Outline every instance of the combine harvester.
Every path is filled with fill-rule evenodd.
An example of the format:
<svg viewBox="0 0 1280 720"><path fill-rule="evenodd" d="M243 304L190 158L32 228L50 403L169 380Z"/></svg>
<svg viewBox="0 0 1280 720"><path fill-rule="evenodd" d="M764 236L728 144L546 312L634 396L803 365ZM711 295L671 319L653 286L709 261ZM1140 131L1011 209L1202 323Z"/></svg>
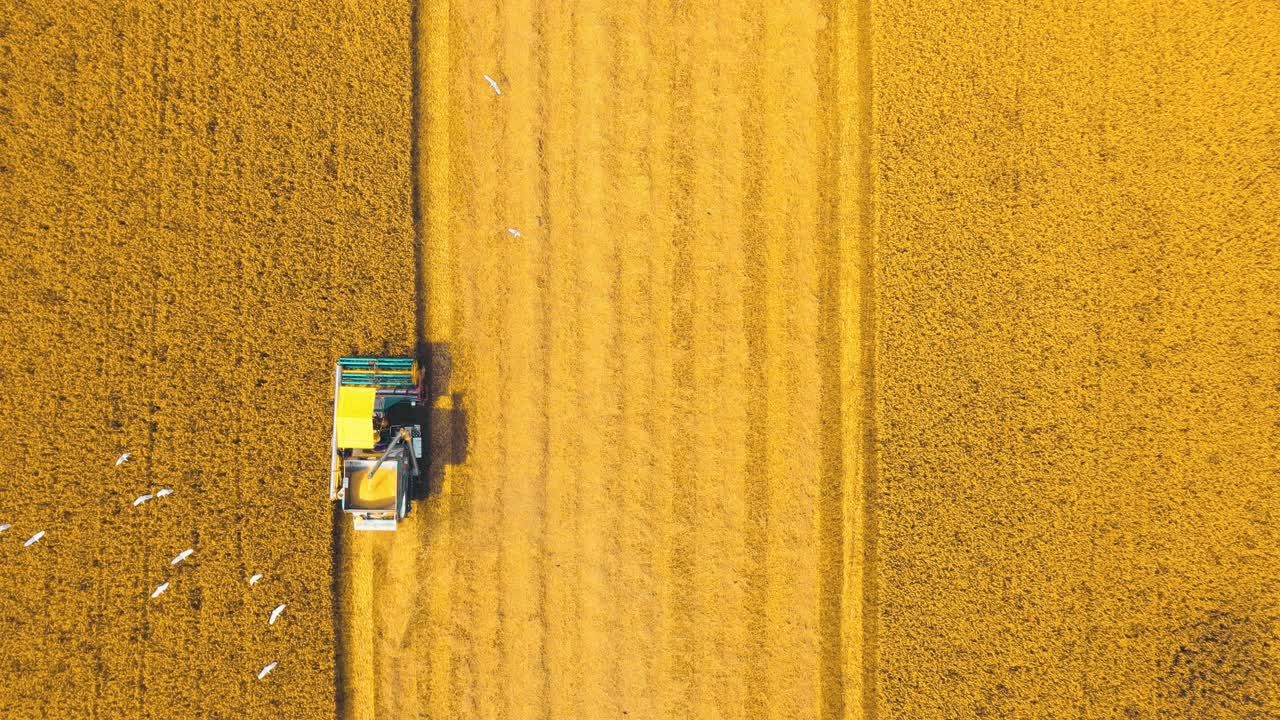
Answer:
<svg viewBox="0 0 1280 720"><path fill-rule="evenodd" d="M415 489L420 481L423 467L422 445L425 386L417 361L411 358L364 357L342 357L335 367L330 499L339 500L342 510L352 515L355 529L395 531L399 521L408 514Z"/></svg>

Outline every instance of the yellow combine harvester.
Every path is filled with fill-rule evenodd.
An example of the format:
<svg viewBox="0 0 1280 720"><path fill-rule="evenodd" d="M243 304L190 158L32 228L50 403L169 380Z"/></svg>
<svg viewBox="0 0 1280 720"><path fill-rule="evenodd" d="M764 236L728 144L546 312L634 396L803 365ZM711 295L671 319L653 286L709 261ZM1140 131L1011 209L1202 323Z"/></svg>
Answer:
<svg viewBox="0 0 1280 720"><path fill-rule="evenodd" d="M415 488L421 480L424 393L425 385L416 360L409 358L368 357L342 357L335 367L330 499L339 500L343 511L352 514L355 530L395 530L398 522L408 514Z"/></svg>

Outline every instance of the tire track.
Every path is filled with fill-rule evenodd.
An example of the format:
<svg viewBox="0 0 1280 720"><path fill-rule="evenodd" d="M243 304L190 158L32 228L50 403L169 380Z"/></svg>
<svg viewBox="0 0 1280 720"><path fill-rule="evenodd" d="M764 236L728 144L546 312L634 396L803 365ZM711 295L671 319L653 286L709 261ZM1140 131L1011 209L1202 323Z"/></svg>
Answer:
<svg viewBox="0 0 1280 720"><path fill-rule="evenodd" d="M747 356L746 391L752 411L742 439L747 470L743 486L747 514L744 536L747 564L744 570L744 614L748 639L744 670L744 714L748 717L765 717L771 694L767 678L770 654L767 629L769 586L768 562L769 488L773 476L768 472L771 434L768 374L768 319L771 306L768 264L770 231L767 216L762 213L771 167L765 146L764 84L765 53L750 53L745 61L746 82L743 119L745 174L740 213L751 220L743 229L746 282L742 293L743 317ZM765 48L765 6L763 1L753 3L746 11L747 22L755 29L744 45L754 48Z"/></svg>
<svg viewBox="0 0 1280 720"><path fill-rule="evenodd" d="M612 587L613 562L609 547L616 517L608 511L611 496L605 486L616 482L616 464L607 457L617 442L617 385L614 316L616 238L606 222L610 202L606 194L607 128L600 99L608 97L607 72L610 60L606 44L593 40L605 26L605 14L601 5L587 4L575 7L572 14L574 84L573 88L575 160L573 175L574 236L579 284L574 289L577 303L575 340L580 366L577 381L580 451L576 460L581 472L577 486L577 541L580 561L576 578L579 600L578 631L581 637L580 669L584 670L581 677L582 713L590 717L617 717L620 713L615 695L616 661L614 628L610 625L617 607L617 596Z"/></svg>
<svg viewBox="0 0 1280 720"><path fill-rule="evenodd" d="M784 439L770 446L767 538L769 549L766 563L769 589L766 632L771 652L769 713L773 717L815 717L818 713L818 613L819 585L817 517L820 485L818 447L818 364L813 349L817 343L816 227L818 178L812 161L818 150L814 135L803 128L818 100L814 64L816 10L785 12L776 5L766 10L766 55L777 59L765 67L766 163L778 173L767 184L763 215L771 220L767 253L769 269L766 330L769 426Z"/></svg>
<svg viewBox="0 0 1280 720"><path fill-rule="evenodd" d="M551 292L553 269L551 263L551 204L548 160L546 156L546 141L551 122L549 115L551 102L550 55L547 44L549 21L546 2L538 1L534 24L537 78L536 177L536 215L533 219L539 235L539 271L537 279L543 311L541 318L542 399L541 414L543 433L540 439L540 462L536 481L541 485L540 504L541 522L537 539L540 568L538 596L541 638L538 669L541 674L541 700L538 709L541 718L550 718L552 713L552 666L549 642L551 631L550 581L551 565L549 490L551 468L550 407L556 396L553 389L551 368L553 335Z"/></svg>
<svg viewBox="0 0 1280 720"><path fill-rule="evenodd" d="M341 643L344 654L339 666L345 709L343 719L370 720L375 717L374 691L376 687L374 646L373 565L371 552L364 538L350 530L350 518L336 516L335 521L345 523L340 532L343 555L341 566L342 588L344 600L343 609L349 619L344 625L347 635Z"/></svg>
<svg viewBox="0 0 1280 720"><path fill-rule="evenodd" d="M716 506L722 519L718 543L723 545L720 589L713 601L723 630L713 651L723 656L723 666L715 679L716 697L715 717L748 718L746 699L750 686L745 668L750 661L752 650L748 604L750 588L746 580L753 560L749 532L754 469L749 463L747 437L752 408L749 349L744 294L748 285L747 230L754 218L743 212L741 200L748 182L746 114L751 90L749 55L755 54L749 39L751 14L742 13L731 22L715 22L714 77L718 79L714 132L717 138L719 164L714 213L719 235L718 262L713 278L718 310L719 405L714 396L706 399L709 408L719 408L716 419L721 476ZM737 4L721 1L715 7L717 18L727 17ZM739 700L728 704L727 697Z"/></svg>
<svg viewBox="0 0 1280 720"><path fill-rule="evenodd" d="M692 354L692 382L684 424L693 444L690 463L684 467L693 493L694 530L692 544L679 550L693 558L693 639L695 672L692 678L695 717L720 717L725 696L741 696L732 628L742 604L734 546L742 539L741 496L735 489L739 477L726 463L726 438L736 433L730 408L736 396L726 393L725 344L727 338L726 271L727 216L731 215L723 200L738 158L726 153L725 118L733 99L725 87L731 83L733 47L726 47L721 33L736 20L722 12L719 1L694 5L686 53L690 83L686 100L691 116L691 132L685 139L691 159L690 206L682 218L689 228L691 262L684 271L691 275L690 335L684 339Z"/></svg>
<svg viewBox="0 0 1280 720"><path fill-rule="evenodd" d="M652 439L651 486L648 502L655 530L652 548L647 558L653 577L655 599L653 617L655 657L652 681L656 717L682 717L682 691L670 680L680 663L673 650L677 631L686 625L676 609L676 595L681 589L672 570L677 532L676 454L677 450L674 399L676 384L676 346L675 269L679 250L675 245L674 197L675 147L674 95L670 91L675 81L674 66L665 60L674 57L675 33L673 25L661 21L649 23L646 41L653 59L647 78L645 139L649 156L647 168L650 185L646 199L649 212L645 223L651 247L647 265L652 333L650 393L656 403L649 421L649 435ZM673 17L671 0L648 0L645 15L651 19Z"/></svg>
<svg viewBox="0 0 1280 720"><path fill-rule="evenodd" d="M648 212L653 183L647 172L652 152L646 115L635 110L644 107L651 91L647 84L653 62L647 28L649 19L642 4L630 3L621 5L609 25L620 44L609 66L609 84L614 94L608 126L613 149L607 171L615 180L610 190L617 206L608 214L617 220L618 240L616 261L619 271L615 321L618 332L613 352L622 358L619 380L621 390L619 491L612 509L619 522L613 549L618 564L616 587L626 588L617 617L617 697L620 710L635 717L655 717L658 713L656 693L657 644L653 632L659 601L658 584L647 556L661 531L653 495L654 441L654 417L657 410L652 387L654 330L650 322L654 302L649 267L654 250L652 222Z"/></svg>
<svg viewBox="0 0 1280 720"><path fill-rule="evenodd" d="M444 20L450 56L439 60L430 71L432 78L445 77L443 93L448 121L426 150L428 164L440 156L448 160L448 175L439 179L445 189L440 194L448 199L448 215L439 221L447 228L443 236L428 239L428 252L437 252L439 242L449 242L454 253L448 261L456 274L452 287L457 336L452 353L453 376L468 393L472 387L466 380L480 373L475 359L479 354L474 337L462 342L460 337L476 324L475 274L469 273L471 258L470 248L476 241L479 214L475 202L476 189L475 164L469 138L472 123L489 109L476 97L477 66L469 52L453 53L453 48L471 48L475 43L466 6L443 0L433 0L429 16ZM467 533L472 516L474 467L468 465L453 476L457 483L444 489L440 502L442 514L449 517L450 583L447 599L447 620L442 624L448 631L449 675L435 674L444 687L438 693L448 698L446 705L455 716L476 716L473 654L456 652L459 647L469 648L476 644L472 619L476 609L472 581L474 557ZM469 407L480 417L478 399L470 397ZM478 431L472 441L475 446L481 444ZM429 317L434 317L434 308L429 306Z"/></svg>
<svg viewBox="0 0 1280 720"><path fill-rule="evenodd" d="M822 711L823 573L821 562L824 551L821 520L823 499L822 410L822 369L820 348L832 344L821 336L820 262L828 259L820 255L822 227L818 221L821 198L827 179L820 176L822 147L816 129L821 126L818 75L820 64L817 27L822 17L820 3L812 2L788 21L784 31L787 44L794 48L786 64L790 79L783 94L788 126L804 130L794 136L785 162L790 184L784 237L789 239L786 260L788 266L787 361L790 372L789 410L793 429L789 436L790 477L778 497L780 538L784 538L778 554L787 560L786 584L795 604L788 617L782 646L784 654L803 659L791 665L795 676L779 696L781 713L789 716L819 717Z"/></svg>
<svg viewBox="0 0 1280 720"><path fill-rule="evenodd" d="M696 558L688 554L697 544L696 471L690 472L699 445L690 433L696 386L694 353L689 341L693 335L694 283L691 271L695 239L689 217L700 210L693 205L695 157L690 140L695 129L691 103L694 69L688 56L693 32L690 6L672 6L673 45L669 56L674 67L669 86L672 90L669 144L672 159L670 212L675 219L671 229L672 264L671 297L672 385L669 397L673 405L672 425L681 430L673 436L671 473L672 495L670 554L667 560L671 581L669 642L667 652L673 656L667 682L672 685L666 717L696 717L698 671L695 638L697 578Z"/></svg>
<svg viewBox="0 0 1280 720"><path fill-rule="evenodd" d="M780 676L780 666L794 648L781 647L786 638L781 628L797 603L786 592L788 559L781 556L789 541L780 531L789 520L789 509L777 500L790 479L784 472L792 458L782 440L793 434L787 399L790 381L789 365L786 361L786 315L788 302L785 246L776 240L786 234L786 148L782 141L788 135L784 109L778 99L788 79L782 75L783 63L768 61L761 72L763 171L762 205L757 211L763 231L764 307L762 348L764 396L761 403L767 431L762 475L766 477L763 495L765 521L763 539L764 579L764 611L761 623L765 649L761 661L764 693L761 717L802 717L797 707L780 714L776 705L791 679ZM762 36L764 57L781 57L783 52L777 8L766 3Z"/></svg>
<svg viewBox="0 0 1280 720"><path fill-rule="evenodd" d="M502 139L503 198L499 207L507 225L523 230L521 238L501 234L506 249L503 276L511 285L499 294L504 302L505 324L498 330L511 341L503 391L506 433L502 448L504 471L500 506L499 603L501 617L502 667L505 718L534 717L543 710L543 613L545 496L544 458L546 429L544 412L546 346L550 339L543 334L545 307L540 301L539 278L544 272L540 249L545 238L538 228L539 194L537 126L542 122L534 35L530 20L536 14L531 0L508 0L501 4L503 69L509 86L502 111L508 120Z"/></svg>
<svg viewBox="0 0 1280 720"><path fill-rule="evenodd" d="M576 350L578 315L576 292L580 282L575 238L578 234L575 176L579 161L573 141L579 110L574 100L577 83L573 23L563 10L555 7L547 11L546 44L548 71L547 80L548 126L543 149L547 172L548 318L550 333L547 350L550 391L554 399L547 405L548 469L546 484L547 564L545 607L558 609L547 619L546 650L549 717L582 717L582 638L576 623L582 614L579 587L578 499L576 488L586 477L576 461L581 453L582 418L578 416L581 359Z"/></svg>
<svg viewBox="0 0 1280 720"><path fill-rule="evenodd" d="M500 717L505 711L501 675L501 627L498 587L498 514L501 486L506 480L499 464L505 441L505 414L500 397L507 379L502 361L505 349L502 312L505 299L498 291L505 270L500 260L506 255L498 236L506 226L501 215L504 179L500 175L504 118L510 95L494 96L481 79L486 73L506 85L499 53L499 30L493 5L454 5L453 28L467 51L457 56L455 101L460 110L451 143L459 148L453 185L459 189L453 233L459 240L460 293L467 341L456 356L455 367L476 381L466 387L474 414L473 452L465 484L458 488L454 512L458 566L453 626L461 632L455 647L464 647L454 689L461 716Z"/></svg>
<svg viewBox="0 0 1280 720"><path fill-rule="evenodd" d="M482 574L484 591L494 608L492 661L496 666L486 670L486 714L501 720L510 720L506 682L496 682L495 678L511 679L509 597L504 590L511 569L509 539L503 532L508 523L508 501L512 478L511 470L513 411L511 400L519 390L514 370L518 354L529 346L528 328L511 323L511 295L514 289L518 250L513 247L505 230L510 223L509 208L512 197L512 185L525 180L510 173L511 119L523 111L511 79L523 60L510 52L503 0L494 0L485 11L483 38L490 40L484 54L500 82L507 87L506 97L495 97L491 112L492 127L472 138L474 142L483 137L493 153L488 162L480 164L481 190L492 199L482 215L481 226L472 230L490 245L476 283L492 318L489 323L491 351L480 354L481 363L491 363L492 381L476 391L480 397L492 400L483 416L493 418L494 437L485 456L492 456L492 464L485 465L481 483L493 485L482 508L479 542L485 543L486 567Z"/></svg>

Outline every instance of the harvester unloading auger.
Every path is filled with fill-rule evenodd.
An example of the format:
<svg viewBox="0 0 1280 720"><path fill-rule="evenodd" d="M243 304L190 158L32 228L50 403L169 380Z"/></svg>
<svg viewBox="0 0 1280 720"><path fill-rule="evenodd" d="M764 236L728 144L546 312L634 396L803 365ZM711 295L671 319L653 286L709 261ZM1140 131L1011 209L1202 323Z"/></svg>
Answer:
<svg viewBox="0 0 1280 720"><path fill-rule="evenodd" d="M421 482L423 419L425 385L417 361L411 358L369 357L342 357L335 367L334 390L334 410L329 498L339 500L343 511L351 514L355 530L395 530L398 522L408 514L415 487Z"/></svg>

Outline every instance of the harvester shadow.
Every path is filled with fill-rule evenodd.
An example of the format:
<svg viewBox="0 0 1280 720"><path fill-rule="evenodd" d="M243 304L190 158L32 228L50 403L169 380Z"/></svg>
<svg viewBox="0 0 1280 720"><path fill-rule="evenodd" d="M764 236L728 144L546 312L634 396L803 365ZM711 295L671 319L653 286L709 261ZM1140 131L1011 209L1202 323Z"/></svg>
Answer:
<svg viewBox="0 0 1280 720"><path fill-rule="evenodd" d="M425 369L427 394L427 415L424 419L427 463L424 481L417 487L414 499L420 501L442 492L445 469L448 465L459 465L465 462L468 454L468 426L463 393L449 391L453 360L447 343L419 343L418 356Z"/></svg>

